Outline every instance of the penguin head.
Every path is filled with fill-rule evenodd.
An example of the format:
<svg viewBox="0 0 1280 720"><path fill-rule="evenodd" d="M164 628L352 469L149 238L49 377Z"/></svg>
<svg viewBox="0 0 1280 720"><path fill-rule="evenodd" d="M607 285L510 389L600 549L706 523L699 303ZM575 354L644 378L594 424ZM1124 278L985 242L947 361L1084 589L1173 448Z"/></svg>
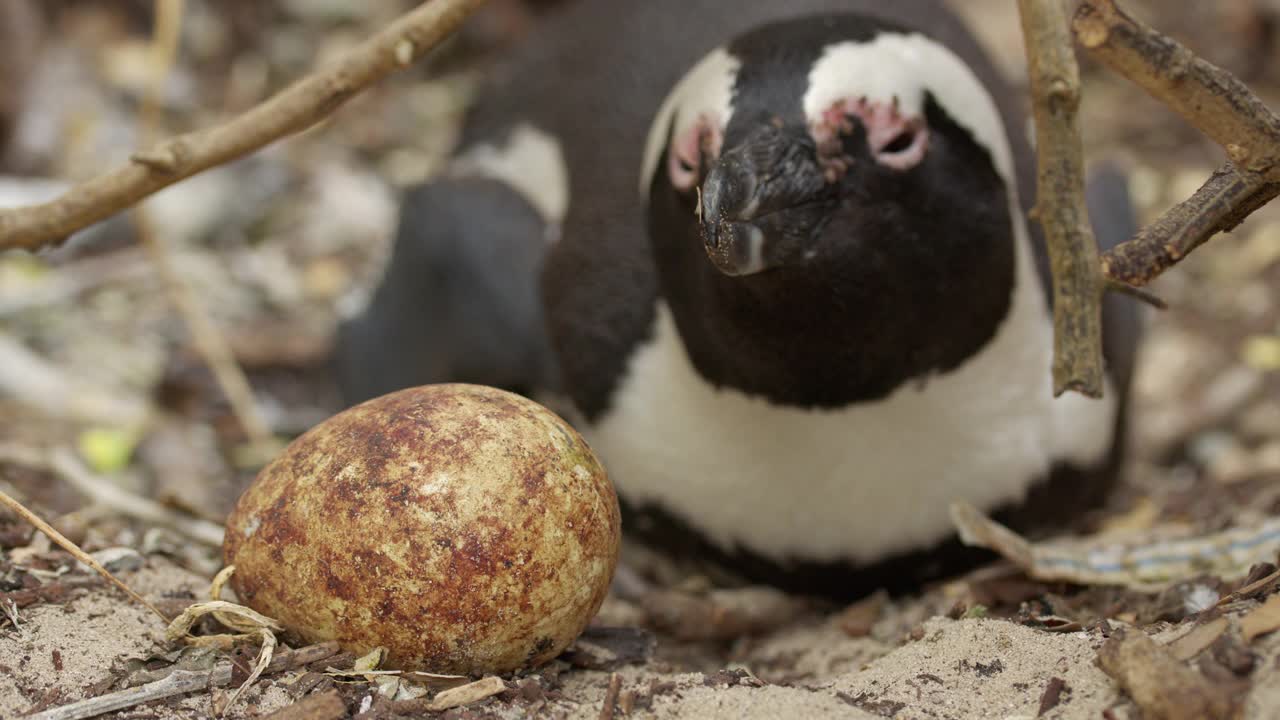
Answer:
<svg viewBox="0 0 1280 720"><path fill-rule="evenodd" d="M715 269L728 276L743 276L823 264L861 250L874 253L879 243L926 242L943 227L957 234L1008 209L1012 175L1009 145L994 101L972 70L946 47L921 34L858 14L798 18L761 27L712 52L684 76L657 115L646 151L645 188L649 195L650 220L667 232L671 213L684 217L685 233L696 234Z"/></svg>
<svg viewBox="0 0 1280 720"><path fill-rule="evenodd" d="M715 379L767 393L805 368L820 369L835 360L850 390L836 394L845 399L882 393L905 379L958 365L990 339L1010 306L1019 208L1010 139L990 90L969 65L944 45L916 31L858 14L803 17L760 27L711 52L685 74L660 108L649 133L640 182L661 282L696 363ZM785 380L769 380L769 368L777 368ZM726 351L737 356L732 362L718 362Z"/></svg>

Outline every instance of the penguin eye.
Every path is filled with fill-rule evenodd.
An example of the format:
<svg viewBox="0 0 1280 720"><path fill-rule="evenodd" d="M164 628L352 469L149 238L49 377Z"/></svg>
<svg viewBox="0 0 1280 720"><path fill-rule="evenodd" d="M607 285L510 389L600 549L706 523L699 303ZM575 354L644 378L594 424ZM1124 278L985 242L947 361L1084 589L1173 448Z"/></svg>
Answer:
<svg viewBox="0 0 1280 720"><path fill-rule="evenodd" d="M719 126L706 117L700 117L698 121L678 134L673 138L668 151L668 171L672 187L682 193L690 193L702 178L704 158L713 158L719 152Z"/></svg>
<svg viewBox="0 0 1280 720"><path fill-rule="evenodd" d="M898 134L888 143L882 148L881 152L888 154L895 154L903 152L910 148L914 140L913 133L908 132L904 132Z"/></svg>
<svg viewBox="0 0 1280 720"><path fill-rule="evenodd" d="M699 165L698 161L681 153L673 146L669 157L668 170L672 186L679 192L688 192L696 185L699 177Z"/></svg>
<svg viewBox="0 0 1280 720"><path fill-rule="evenodd" d="M925 159L930 131L922 118L904 113L898 98L879 100L861 96L842 99L835 102L820 115L812 125L812 132L818 143L820 154L826 157L838 159L843 150L840 139L852 137L855 123L860 123L865 133L867 146L877 164L897 170L908 170Z"/></svg>
<svg viewBox="0 0 1280 720"><path fill-rule="evenodd" d="M921 123L908 121L891 136L877 143L874 134L870 139L873 155L879 164L898 170L906 170L920 163L924 158L927 147L928 131Z"/></svg>

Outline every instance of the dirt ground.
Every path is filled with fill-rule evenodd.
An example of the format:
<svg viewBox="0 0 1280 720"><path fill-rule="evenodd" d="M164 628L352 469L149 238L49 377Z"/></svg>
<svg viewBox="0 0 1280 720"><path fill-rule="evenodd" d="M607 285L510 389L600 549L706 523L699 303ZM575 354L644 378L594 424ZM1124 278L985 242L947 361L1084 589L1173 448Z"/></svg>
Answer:
<svg viewBox="0 0 1280 720"><path fill-rule="evenodd" d="M444 712L444 717L1035 718L1197 717L1214 710L1259 719L1280 716L1280 621L1275 579L1232 593L1276 569L1264 563L1244 577L1200 576L1155 592L1031 581L1002 563L895 600L876 596L845 609L765 592L723 593L636 548L626 547L615 591L583 639L549 666L508 677L497 695ZM0 489L24 501L167 613L206 598L220 555L207 539L260 466L126 218L116 219L41 257L0 253ZM336 401L322 362L341 303L377 270L395 226L397 192L442 167L477 73L503 46L536 29L545 2L495 0L444 53L352 101L331 120L299 137L164 191L146 207L172 247L177 271L224 331L275 434L293 436L331 413ZM1080 521L1080 533L1119 527L1139 532L1172 523L1209 533L1277 514L1280 499L1280 208L1274 205L1207 246L1151 287L1170 309L1151 313L1140 360L1126 486L1105 511ZM221 712L258 652L253 642L215 652L166 643L163 624L7 511L0 511L0 717L14 717L188 673L233 669L222 681L103 716L125 718L203 718ZM149 78L149 1L56 0L31 17L0 16L0 24L23 41L0 41L0 206L34 202L50 192L43 178L84 179L126 157L136 142L136 115ZM407 0L256 2L192 0L186 4L182 53L163 92L167 132L209 125L246 108L399 14ZM1145 95L1086 61L1083 118L1089 155L1122 163L1145 221L1191 193L1223 159L1219 149ZM355 658L332 649L299 656L279 648L280 664L250 686L225 717L376 718L424 714L424 702L348 674ZM1141 15L1244 78L1273 107L1280 106L1280 8L1266 0L1133 0ZM1013 0L965 0L961 6L1012 76L1021 77L1021 45ZM1157 654L1100 662L1117 647L1137 648L1151 637ZM139 496L161 505L125 513L120 506ZM36 53L18 74L15 52Z"/></svg>

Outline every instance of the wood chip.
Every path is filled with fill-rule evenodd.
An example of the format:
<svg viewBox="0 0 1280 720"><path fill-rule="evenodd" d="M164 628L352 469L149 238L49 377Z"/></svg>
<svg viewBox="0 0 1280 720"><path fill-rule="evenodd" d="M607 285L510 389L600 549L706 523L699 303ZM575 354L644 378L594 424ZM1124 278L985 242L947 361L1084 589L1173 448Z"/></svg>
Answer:
<svg viewBox="0 0 1280 720"><path fill-rule="evenodd" d="M614 720L617 703L621 687L621 676L617 673L612 673L599 715L599 720Z"/></svg>
<svg viewBox="0 0 1280 720"><path fill-rule="evenodd" d="M1158 645L1144 632L1118 629L1098 651L1098 662L1103 671L1116 680L1137 705L1148 720L1214 720L1234 717L1235 699L1229 689L1216 685L1199 673L1176 659L1163 647Z"/></svg>
<svg viewBox="0 0 1280 720"><path fill-rule="evenodd" d="M1245 615L1241 620L1241 632L1245 642L1251 642L1258 636L1280 629L1280 594L1270 596L1264 604Z"/></svg>
<svg viewBox="0 0 1280 720"><path fill-rule="evenodd" d="M1067 690L1067 686L1064 680L1058 677L1051 678L1042 695L1037 714L1037 718L1044 715L1059 705L1063 692Z"/></svg>
<svg viewBox="0 0 1280 720"><path fill-rule="evenodd" d="M264 720L341 720L347 716L347 708L337 690L330 690L325 692L311 695L304 698L298 702L280 709L268 715L264 716Z"/></svg>
<svg viewBox="0 0 1280 720"><path fill-rule="evenodd" d="M426 706L430 712L438 712L475 703L498 694L506 690L506 683L500 678L492 676L462 686L441 692Z"/></svg>
<svg viewBox="0 0 1280 720"><path fill-rule="evenodd" d="M1213 644L1230 626L1229 620L1224 617L1220 617L1207 623L1202 624L1167 645L1169 651L1172 656L1181 661L1191 660Z"/></svg>

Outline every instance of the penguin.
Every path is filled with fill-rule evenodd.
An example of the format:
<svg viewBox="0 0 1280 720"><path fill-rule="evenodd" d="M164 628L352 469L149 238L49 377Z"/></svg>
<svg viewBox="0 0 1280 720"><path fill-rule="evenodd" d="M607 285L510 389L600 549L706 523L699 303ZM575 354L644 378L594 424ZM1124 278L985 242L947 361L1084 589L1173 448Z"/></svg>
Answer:
<svg viewBox="0 0 1280 720"><path fill-rule="evenodd" d="M947 514L951 501L964 499L1021 531L1059 527L1102 503L1118 477L1138 320L1133 303L1110 297L1104 309L1107 386L1103 399L1052 395L1051 282L1042 237L1027 216L1035 201L1034 159L1026 136L1027 109L961 21L939 0L802 0L785 4L759 0L578 0L545 21L482 86L449 171L408 194L386 275L340 330L335 357L348 403L410 385L453 380L491 384L566 402L565 411L600 456L619 494L626 532L634 538L727 571L736 580L847 600L879 588L905 592L991 557L960 545ZM1133 224L1122 176L1111 176L1093 188L1102 246L1126 240Z"/></svg>

